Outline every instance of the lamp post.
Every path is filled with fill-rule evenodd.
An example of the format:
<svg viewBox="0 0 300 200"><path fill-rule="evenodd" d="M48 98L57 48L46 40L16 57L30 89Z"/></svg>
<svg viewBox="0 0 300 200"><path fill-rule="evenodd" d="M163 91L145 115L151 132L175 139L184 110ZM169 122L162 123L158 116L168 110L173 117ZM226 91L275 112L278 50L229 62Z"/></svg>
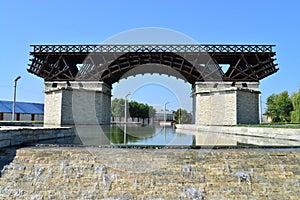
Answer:
<svg viewBox="0 0 300 200"><path fill-rule="evenodd" d="M14 81L14 95L13 99L14 97L13 101L12 114L12 120L15 120L15 115L16 101L16 94L17 90L16 92L17 86L17 82L21 77L22 76L18 76Z"/></svg>
<svg viewBox="0 0 300 200"><path fill-rule="evenodd" d="M260 106L259 111L260 109L260 115L259 113L260 117L260 123L264 122L263 121L262 108L262 98L261 94L259 94L259 98L260 102L259 101Z"/></svg>
<svg viewBox="0 0 300 200"><path fill-rule="evenodd" d="M125 96L125 100L124 113L124 144L126 144L126 140L127 128L127 99L129 95L130 97L131 93L130 92Z"/></svg>
<svg viewBox="0 0 300 200"><path fill-rule="evenodd" d="M167 101L164 105L164 126L166 123L166 105L170 103L168 102Z"/></svg>
<svg viewBox="0 0 300 200"><path fill-rule="evenodd" d="M125 97L125 106L124 111L125 109L124 114L124 119L125 117L124 122L126 125L127 119L127 99L129 95L130 97L131 93L129 92Z"/></svg>
<svg viewBox="0 0 300 200"><path fill-rule="evenodd" d="M166 105L170 103L169 102L165 102L164 107L164 121L163 125L164 131L165 141L165 145L167 143L166 136Z"/></svg>

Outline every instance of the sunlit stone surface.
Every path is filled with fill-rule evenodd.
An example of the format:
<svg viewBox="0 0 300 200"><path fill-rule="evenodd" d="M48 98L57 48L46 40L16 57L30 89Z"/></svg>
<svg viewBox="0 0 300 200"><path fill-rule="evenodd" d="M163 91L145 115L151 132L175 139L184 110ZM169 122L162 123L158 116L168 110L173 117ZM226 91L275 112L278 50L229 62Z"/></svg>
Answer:
<svg viewBox="0 0 300 200"><path fill-rule="evenodd" d="M128 148L103 148L65 147L53 147L41 146L39 147L30 147L19 149L12 163L4 167L0 180L0 199L298 199L300 182L300 154L299 149L213 149L183 149L179 148L173 149L166 148L162 149L152 148L148 149Z"/></svg>

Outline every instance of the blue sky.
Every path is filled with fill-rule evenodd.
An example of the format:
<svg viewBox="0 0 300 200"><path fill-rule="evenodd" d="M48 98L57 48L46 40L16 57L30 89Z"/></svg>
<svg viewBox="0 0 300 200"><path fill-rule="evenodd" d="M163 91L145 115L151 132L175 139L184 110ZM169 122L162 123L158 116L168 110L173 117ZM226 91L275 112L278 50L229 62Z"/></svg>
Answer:
<svg viewBox="0 0 300 200"><path fill-rule="evenodd" d="M177 31L183 33L201 44L276 44L276 49L279 72L262 80L260 86L262 93L263 101L273 93L278 93L286 90L291 93L299 90L300 80L300 68L298 62L299 53L300 17L299 10L300 4L298 0L290 1L272 0L251 0L247 1L229 0L225 1L219 0L203 1L199 0L189 1L153 0L149 1L113 0L106 1L90 0L79 1L73 0L18 0L1 0L0 5L0 34L1 38L0 57L0 99L9 100L13 99L13 80L19 75L23 76L18 83L18 101L24 101L43 102L43 80L33 75L29 74L26 70L29 60L30 44L99 44L111 37L125 31L145 27L159 27ZM160 92L153 92L153 87L139 86L130 98L138 98L138 93L152 92L152 98L156 96L163 96L167 90ZM171 98L175 108L176 98ZM173 83L174 79L168 78L169 82ZM168 101L167 97L159 102ZM146 99L151 103L151 96ZM189 106L183 101L184 107ZM184 84L178 81L177 85ZM120 86L114 88L121 87L122 81L120 81ZM118 96L117 92L114 96Z"/></svg>

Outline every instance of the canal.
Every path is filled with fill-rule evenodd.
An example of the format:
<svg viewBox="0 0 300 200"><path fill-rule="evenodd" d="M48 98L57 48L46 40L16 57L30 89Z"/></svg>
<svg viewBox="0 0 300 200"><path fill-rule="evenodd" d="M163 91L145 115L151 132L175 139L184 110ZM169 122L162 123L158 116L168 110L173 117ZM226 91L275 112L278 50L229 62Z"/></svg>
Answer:
<svg viewBox="0 0 300 200"><path fill-rule="evenodd" d="M25 146L44 145L59 145L74 146L78 145L83 146L106 146L126 148L129 147L136 147L149 148L153 147L164 148L164 147L171 148L222 148L287 148L285 149L294 148L300 149L300 140L284 139L265 137L259 137L256 135L251 136L219 133L217 132L196 132L185 130L178 130L173 126L161 126L157 125L143 126L139 124L115 124L108 126L77 126L73 128L76 133L75 137L62 138L50 140L43 140L36 143L32 143L20 146L5 148L0 149L0 170L12 161L16 153L16 150Z"/></svg>

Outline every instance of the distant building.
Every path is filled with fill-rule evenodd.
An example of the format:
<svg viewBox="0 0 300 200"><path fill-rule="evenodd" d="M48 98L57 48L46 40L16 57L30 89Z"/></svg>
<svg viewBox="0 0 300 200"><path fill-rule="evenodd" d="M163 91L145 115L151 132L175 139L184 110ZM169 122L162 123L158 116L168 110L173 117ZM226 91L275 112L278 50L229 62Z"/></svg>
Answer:
<svg viewBox="0 0 300 200"><path fill-rule="evenodd" d="M18 121L43 121L44 115L44 104L40 103L19 102L16 102L15 113L16 117L14 118ZM13 102L11 101L0 100L0 121L7 121L12 119L12 112Z"/></svg>
<svg viewBox="0 0 300 200"><path fill-rule="evenodd" d="M154 120L157 121L164 121L164 110L157 110L155 114ZM174 119L174 111L170 110L166 110L165 115L166 113L166 121L173 121Z"/></svg>

